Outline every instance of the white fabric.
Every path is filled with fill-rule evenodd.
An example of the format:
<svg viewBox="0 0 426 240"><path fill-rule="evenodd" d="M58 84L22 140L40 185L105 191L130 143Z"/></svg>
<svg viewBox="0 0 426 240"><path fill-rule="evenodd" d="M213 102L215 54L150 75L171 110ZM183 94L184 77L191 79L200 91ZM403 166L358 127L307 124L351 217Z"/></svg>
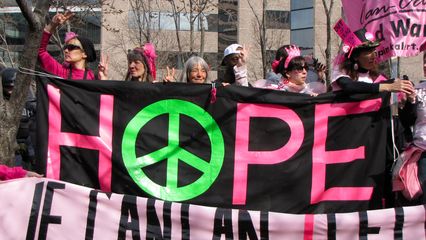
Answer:
<svg viewBox="0 0 426 240"><path fill-rule="evenodd" d="M299 86L293 85L294 87L291 86L291 84L286 84L283 78L278 84L268 80L262 79L256 81L253 85L254 87L261 88L276 90L285 91L289 92L306 94L310 95L314 95L324 93L326 92L326 88L324 84L317 82L306 84L302 85L304 86Z"/></svg>
<svg viewBox="0 0 426 240"><path fill-rule="evenodd" d="M346 73L341 71L337 68L334 68L332 74L332 80L331 82L332 90L335 91L341 90L341 88L337 83L336 81L341 77L345 77L352 78ZM361 82L372 83L374 82L372 78L370 77L369 72L365 73L359 73L358 75L358 79L357 81Z"/></svg>
<svg viewBox="0 0 426 240"><path fill-rule="evenodd" d="M244 66L239 66L241 67L234 66L233 71L234 69L235 80L235 84L239 86L246 86L247 88L248 84L247 72L247 68L244 64Z"/></svg>

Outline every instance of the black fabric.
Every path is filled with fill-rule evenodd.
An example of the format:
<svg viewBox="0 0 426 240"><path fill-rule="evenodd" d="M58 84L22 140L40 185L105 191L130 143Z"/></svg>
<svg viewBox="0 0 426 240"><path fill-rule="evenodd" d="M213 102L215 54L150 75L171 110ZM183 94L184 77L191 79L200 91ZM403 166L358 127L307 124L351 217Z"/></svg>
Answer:
<svg viewBox="0 0 426 240"><path fill-rule="evenodd" d="M354 33L363 44L362 44L356 47L359 48L374 48L379 46L380 44L380 42L376 40L375 41L371 41L366 38L366 36L367 30L363 28L356 31Z"/></svg>
<svg viewBox="0 0 426 240"><path fill-rule="evenodd" d="M39 85L37 110L39 162L40 173L46 173L49 138L59 136L60 159L52 159L48 161L61 161L59 178L81 185L99 187L99 150L94 148L100 144L87 144L82 147L66 144L76 135L83 136L76 139L85 144L84 136L98 137L102 134L112 137L112 166L111 191L152 198L158 192L165 194L160 199L170 197L165 189L151 194L142 187L148 186L134 180L131 173L138 170L158 186L164 186L171 181L168 175L170 167L175 166L176 186L182 189L207 176L214 181L200 194L178 202L220 207L295 213L351 212L381 207L385 162L386 128L389 118L388 110L389 94L341 94L329 93L314 97L308 95L263 89L233 86L217 87L216 102L211 103L211 85L178 83L164 84L115 81L65 81L44 78ZM321 201L311 205L314 161L318 143L314 143L319 136L324 137L325 145L319 146L326 151L337 151L365 147L365 158L346 163L327 164L324 179L325 189L336 187L372 187L374 192L369 200L355 201ZM243 179L234 179L237 161L247 161L240 153L245 151L256 152L272 152L285 146L291 137L300 140L300 146L287 160L272 164L254 164L248 166L245 204L233 204L233 191L239 189L235 184ZM365 100L383 103L372 112L328 117L328 111L320 111L321 107L336 109L346 105L348 110ZM191 166L184 158L195 155L200 167L207 166L214 170L219 170L217 178ZM129 172L127 163L141 159L152 154L155 163L144 167L137 166ZM48 119L52 109L60 110L59 135L49 125ZM212 166L212 148L223 147L223 164ZM300 123L300 134L296 134L288 127L294 121L283 121L289 114L293 114L295 122ZM112 130L100 129L100 120L112 119L113 126ZM260 113L270 112L264 117L252 116L254 107L265 107ZM207 117L214 119L205 128L198 122ZM105 107L101 103L108 97L113 97L112 106ZM60 106L51 103L54 94L60 94ZM223 138L223 144L211 138ZM175 147L169 152L164 152L170 145ZM242 130L241 124L246 125L248 130ZM220 131L213 132L215 124ZM131 127L135 120L142 121ZM327 122L315 122L326 118ZM325 117L317 116L325 113ZM50 89L47 95L47 85ZM134 136L134 141L128 138ZM178 145L171 144L178 141Z"/></svg>
<svg viewBox="0 0 426 240"><path fill-rule="evenodd" d="M341 77L336 80L338 85L339 85L344 92L351 93L378 93L379 91L379 84L375 83L369 83L351 80L353 79L346 77Z"/></svg>
<svg viewBox="0 0 426 240"><path fill-rule="evenodd" d="M404 134L405 142L412 142L413 140L413 134L411 128L414 125L417 118L417 114L416 109L417 103L414 104L408 101L404 104L404 108L399 108L399 119L403 128L404 128L403 133Z"/></svg>

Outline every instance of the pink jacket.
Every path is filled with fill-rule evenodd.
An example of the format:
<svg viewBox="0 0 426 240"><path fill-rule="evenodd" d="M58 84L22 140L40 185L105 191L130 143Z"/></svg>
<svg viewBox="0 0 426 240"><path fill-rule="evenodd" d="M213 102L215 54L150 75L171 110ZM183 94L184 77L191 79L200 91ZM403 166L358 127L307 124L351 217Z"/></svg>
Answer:
<svg viewBox="0 0 426 240"><path fill-rule="evenodd" d="M47 46L49 42L50 38L52 34L48 32L44 31L43 32L42 38L38 53L38 58L42 69L49 73L60 77L68 80L68 76L70 68L67 64L61 64L54 59L47 51ZM72 80L80 80L84 79L84 70L78 69L72 69ZM94 74L91 70L88 70L86 80L95 80Z"/></svg>
<svg viewBox="0 0 426 240"><path fill-rule="evenodd" d="M392 181L393 191L401 191L404 197L409 200L415 199L423 193L420 182L418 178L418 167L417 163L420 158L422 154L423 150L413 145L411 145L401 154L394 167L393 172L393 177Z"/></svg>
<svg viewBox="0 0 426 240"><path fill-rule="evenodd" d="M0 165L0 180L7 180L11 179L20 178L24 177L26 174L28 172L21 167L9 167L5 165Z"/></svg>

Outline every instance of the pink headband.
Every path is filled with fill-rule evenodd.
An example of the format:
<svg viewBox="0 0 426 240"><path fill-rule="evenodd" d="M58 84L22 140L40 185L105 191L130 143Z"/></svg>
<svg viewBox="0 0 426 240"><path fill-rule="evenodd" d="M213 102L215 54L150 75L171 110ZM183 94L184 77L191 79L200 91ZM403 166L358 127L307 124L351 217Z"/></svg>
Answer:
<svg viewBox="0 0 426 240"><path fill-rule="evenodd" d="M286 52L287 50L288 55L285 61L284 66L287 70L289 64L292 59L301 55L301 53L300 49L296 46L293 45L288 48L285 48Z"/></svg>

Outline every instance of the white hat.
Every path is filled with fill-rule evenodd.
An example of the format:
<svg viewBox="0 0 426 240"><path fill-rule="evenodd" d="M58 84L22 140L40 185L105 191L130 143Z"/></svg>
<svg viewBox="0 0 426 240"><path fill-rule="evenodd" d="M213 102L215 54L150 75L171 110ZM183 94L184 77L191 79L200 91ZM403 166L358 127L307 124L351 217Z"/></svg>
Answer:
<svg viewBox="0 0 426 240"><path fill-rule="evenodd" d="M228 46L224 51L224 57L223 57L221 65L225 65L224 60L228 55L234 54L238 54L242 51L236 49L241 48L243 48L243 46L239 44L232 44Z"/></svg>

